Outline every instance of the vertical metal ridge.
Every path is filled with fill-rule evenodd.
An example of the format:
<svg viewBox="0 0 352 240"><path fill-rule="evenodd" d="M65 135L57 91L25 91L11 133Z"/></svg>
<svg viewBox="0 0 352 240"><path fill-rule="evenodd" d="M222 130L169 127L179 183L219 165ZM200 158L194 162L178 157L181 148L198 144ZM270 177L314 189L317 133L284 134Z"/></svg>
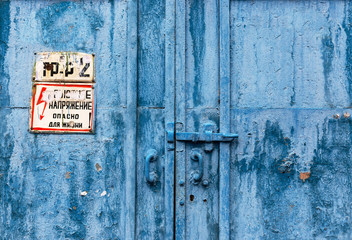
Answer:
<svg viewBox="0 0 352 240"><path fill-rule="evenodd" d="M219 62L220 66L219 70L220 86L220 131L224 133L229 133L231 124L230 121L230 44L230 33L229 4L229 0L219 0L219 41ZM230 207L230 143L220 143L219 172L220 177L219 186L219 239L230 239L230 213L229 209Z"/></svg>
<svg viewBox="0 0 352 240"><path fill-rule="evenodd" d="M176 0L174 2L174 31L173 29L174 35L174 47L173 45L174 53L174 60L173 58L174 64L174 74L173 72L174 80L174 97L173 95L174 103L174 124L173 129L175 133L176 131L176 90L176 41ZM176 199L176 185L177 187L176 176L176 138L174 135L174 149L173 153L174 159L174 170L173 174L174 178L174 182L173 195L174 193L173 200L174 205L173 208L173 239L176 239L176 208L177 204Z"/></svg>
<svg viewBox="0 0 352 240"><path fill-rule="evenodd" d="M185 96L186 92L185 84L186 74L186 56L185 58L186 50L186 0L179 1L176 1L176 17L175 15L176 23L176 49L175 55L176 85L175 89L176 91L175 112L176 116L175 127L175 132L185 130L186 108ZM185 186L179 186L177 183L176 187L175 198L176 203L175 226L175 239L185 239L186 211ZM186 159L185 150L185 143L179 142L175 143L176 161L175 175L176 181L181 180L186 181L185 164ZM183 123L182 129L177 126L177 123ZM184 201L185 205L179 205L179 201Z"/></svg>
<svg viewBox="0 0 352 240"><path fill-rule="evenodd" d="M166 0L165 9L165 84L165 129L168 131L175 129L169 129L170 127L175 128L167 123L175 122L175 4L175 0ZM166 156L165 161L165 179L164 190L165 196L164 195L165 218L165 239L174 239L175 217L174 219L175 213L175 175L175 143L172 148L165 138L165 152Z"/></svg>
<svg viewBox="0 0 352 240"><path fill-rule="evenodd" d="M125 147L126 153L125 157L126 171L126 197L125 201L127 208L126 219L124 224L125 228L125 239L136 239L136 193L136 175L137 167L136 169L137 155L137 142L136 138L137 134L137 77L138 72L137 67L137 41L138 27L137 23L138 17L138 4L137 0L129 0L127 4L127 45L126 43L127 51L127 102L126 134L126 143Z"/></svg>

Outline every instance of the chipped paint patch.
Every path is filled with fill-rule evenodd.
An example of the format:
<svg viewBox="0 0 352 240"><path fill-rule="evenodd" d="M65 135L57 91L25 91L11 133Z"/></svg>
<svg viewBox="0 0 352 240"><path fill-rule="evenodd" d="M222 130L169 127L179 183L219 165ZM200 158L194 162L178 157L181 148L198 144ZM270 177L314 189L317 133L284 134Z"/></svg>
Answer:
<svg viewBox="0 0 352 240"><path fill-rule="evenodd" d="M71 172L66 172L65 174L65 178L68 179L72 178L71 177Z"/></svg>
<svg viewBox="0 0 352 240"><path fill-rule="evenodd" d="M301 172L299 177L302 181L303 180L304 183L306 179L307 180L310 176L311 173L309 172Z"/></svg>
<svg viewBox="0 0 352 240"><path fill-rule="evenodd" d="M99 163L96 163L95 165L96 169L98 172L102 171L102 168Z"/></svg>

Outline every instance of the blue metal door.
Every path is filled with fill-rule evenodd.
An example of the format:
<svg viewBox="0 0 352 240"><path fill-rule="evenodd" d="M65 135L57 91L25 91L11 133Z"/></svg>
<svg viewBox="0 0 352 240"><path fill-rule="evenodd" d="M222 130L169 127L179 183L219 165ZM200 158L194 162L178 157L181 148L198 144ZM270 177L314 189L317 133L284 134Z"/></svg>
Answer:
<svg viewBox="0 0 352 240"><path fill-rule="evenodd" d="M229 1L178 1L170 0L164 2L150 1L139 1L138 6L138 54L137 143L137 179L136 238L141 239L228 239L230 235L230 187L230 143L238 136L230 132L230 42Z"/></svg>
<svg viewBox="0 0 352 240"><path fill-rule="evenodd" d="M230 63L229 1L176 1L176 119L175 128L179 136L176 135L176 160L175 181L176 185L175 208L175 233L176 239L229 239L229 185L230 147L231 141L237 136L230 133Z"/></svg>

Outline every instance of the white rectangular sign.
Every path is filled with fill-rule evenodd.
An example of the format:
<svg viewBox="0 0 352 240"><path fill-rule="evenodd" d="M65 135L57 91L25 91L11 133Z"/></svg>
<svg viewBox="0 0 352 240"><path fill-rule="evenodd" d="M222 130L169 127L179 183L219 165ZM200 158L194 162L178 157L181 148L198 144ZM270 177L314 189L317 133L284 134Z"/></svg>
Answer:
<svg viewBox="0 0 352 240"><path fill-rule="evenodd" d="M94 82L94 55L90 54L75 52L41 52L36 54L35 65L33 73L33 80L37 82L46 82L50 81L61 82Z"/></svg>
<svg viewBox="0 0 352 240"><path fill-rule="evenodd" d="M94 90L93 84L61 83L35 83L33 86L33 97L31 103L31 109L30 130L34 132L67 132L75 133L80 132L85 133L89 133L93 131Z"/></svg>

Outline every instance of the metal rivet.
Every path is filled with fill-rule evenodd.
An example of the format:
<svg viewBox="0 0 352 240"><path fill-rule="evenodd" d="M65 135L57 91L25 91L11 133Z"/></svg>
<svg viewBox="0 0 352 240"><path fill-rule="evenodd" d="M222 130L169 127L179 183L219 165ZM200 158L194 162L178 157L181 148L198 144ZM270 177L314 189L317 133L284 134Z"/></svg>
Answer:
<svg viewBox="0 0 352 240"><path fill-rule="evenodd" d="M182 186L184 185L184 180L179 180L179 185Z"/></svg>
<svg viewBox="0 0 352 240"><path fill-rule="evenodd" d="M181 207L182 206L184 205L184 201L182 199L180 202Z"/></svg>
<svg viewBox="0 0 352 240"><path fill-rule="evenodd" d="M202 185L204 186L208 186L209 185L209 181L207 180L203 180Z"/></svg>

